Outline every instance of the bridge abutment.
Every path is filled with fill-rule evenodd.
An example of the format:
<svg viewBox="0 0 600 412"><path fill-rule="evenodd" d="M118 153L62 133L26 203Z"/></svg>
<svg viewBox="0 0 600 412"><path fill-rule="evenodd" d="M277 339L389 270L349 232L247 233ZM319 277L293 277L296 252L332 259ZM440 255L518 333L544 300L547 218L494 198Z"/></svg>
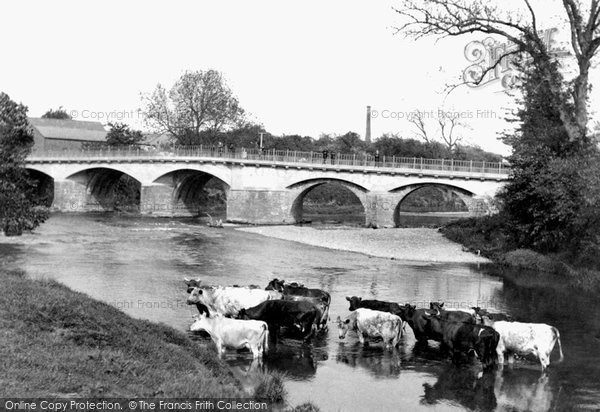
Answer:
<svg viewBox="0 0 600 412"><path fill-rule="evenodd" d="M174 207L172 198L173 194L173 187L162 184L155 185L141 185L140 202L140 213L142 214L162 217L163 216L168 217L173 216L177 213Z"/></svg>
<svg viewBox="0 0 600 412"><path fill-rule="evenodd" d="M56 211L65 212L84 212L88 211L87 206L87 198L88 198L86 186L78 182L71 180L58 181L54 180L54 199L51 208Z"/></svg>
<svg viewBox="0 0 600 412"><path fill-rule="evenodd" d="M395 216L397 206L405 195L404 193L376 192L367 194L367 207L365 208L366 224L367 227L396 227Z"/></svg>
<svg viewBox="0 0 600 412"><path fill-rule="evenodd" d="M292 201L289 190L245 190L233 189L229 191L227 201L227 220L232 222L256 224L292 224L296 222L291 215L291 203Z"/></svg>

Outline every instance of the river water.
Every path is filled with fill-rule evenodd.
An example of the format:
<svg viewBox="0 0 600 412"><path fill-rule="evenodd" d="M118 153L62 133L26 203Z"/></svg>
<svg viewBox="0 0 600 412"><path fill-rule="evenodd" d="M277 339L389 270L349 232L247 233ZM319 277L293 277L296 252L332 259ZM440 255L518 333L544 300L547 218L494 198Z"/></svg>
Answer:
<svg viewBox="0 0 600 412"><path fill-rule="evenodd" d="M284 372L289 403L294 405L311 400L324 411L453 411L470 410L537 411L583 409L596 410L600 408L600 306L592 298L541 282L518 286L493 275L497 268L455 264L428 264L390 260L314 247L237 231L233 228L209 228L192 220L174 220L104 215L54 215L32 235L0 239L0 257L4 267L22 269L35 278L53 278L77 290L115 306L135 317L161 322L183 331L188 328L197 309L187 305L183 277L200 278L209 285L256 284L264 286L275 277L326 290L332 294L331 319L349 314L345 296L351 295L425 305L431 300L444 300L447 306L479 306L507 312L520 320L553 324L561 331L565 362L552 365L548 375L542 375L536 362L521 360L512 368L487 372L478 380L478 365L457 367L441 356L433 343L429 348L416 347L410 327L398 350L386 351L378 343L363 348L351 332L344 342L339 340L332 323L329 332L307 345L287 339L270 353L263 365L253 364L248 353L227 352L226 359L234 374L245 384L250 384L256 370L261 367Z"/></svg>

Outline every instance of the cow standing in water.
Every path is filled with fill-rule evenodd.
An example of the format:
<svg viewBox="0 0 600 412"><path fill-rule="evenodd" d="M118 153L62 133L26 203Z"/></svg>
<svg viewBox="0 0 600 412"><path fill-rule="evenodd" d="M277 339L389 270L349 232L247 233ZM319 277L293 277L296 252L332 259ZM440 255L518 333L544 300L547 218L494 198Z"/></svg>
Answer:
<svg viewBox="0 0 600 412"><path fill-rule="evenodd" d="M544 324L498 321L495 322L484 316L483 318L484 324L490 326L499 333L500 339L496 351L499 365L504 365L504 353L508 352L508 361L511 365L514 361L514 354L523 355L531 354L537 357L541 365L542 371L546 370L550 363L550 356L557 341L558 342L560 358L557 362L561 362L564 358L558 329L552 326Z"/></svg>
<svg viewBox="0 0 600 412"><path fill-rule="evenodd" d="M251 319L264 321L268 324L270 331L272 340L276 342L280 326L290 329L298 329L300 332L304 341L308 341L312 336L318 322L322 314L318 307L312 303L307 301L275 300L268 300L253 307L239 310L238 319Z"/></svg>
<svg viewBox="0 0 600 412"><path fill-rule="evenodd" d="M473 352L478 358L485 369L494 365L496 360L496 350L500 337L498 333L491 327L464 322L454 322L450 321L443 324L443 338L442 342L445 347L449 349L454 362L458 362L463 353L467 355Z"/></svg>
<svg viewBox="0 0 600 412"><path fill-rule="evenodd" d="M320 289L308 288L303 285L294 282L292 283L285 283L285 281L276 278L269 282L265 289L269 291L277 291L283 294L283 299L288 300L293 300L297 301L304 300L315 304L321 310L321 317L318 322L318 329L325 329L329 316L329 308L331 301L331 297L329 293Z"/></svg>
<svg viewBox="0 0 600 412"><path fill-rule="evenodd" d="M236 317L241 309L255 306L267 300L281 299L282 295L280 292L272 291L266 291L261 289L249 287L196 287L191 288L187 301L189 305L195 304L201 313L204 312L221 314L228 317Z"/></svg>
<svg viewBox="0 0 600 412"><path fill-rule="evenodd" d="M252 353L254 359L260 358L268 349L269 332L266 322L251 320L241 320L226 318L219 314L213 314L211 317L201 314L195 318L195 322L191 325L190 330L196 332L204 330L211 336L217 347L219 357L221 357L227 347L235 349L248 348Z"/></svg>
<svg viewBox="0 0 600 412"><path fill-rule="evenodd" d="M382 338L387 349L397 346L401 337L402 331L402 321L399 316L385 312L377 311L365 308L359 308L351 313L350 317L343 321L338 315L337 321L339 332L339 338L344 339L349 329L357 331L359 341L363 344L367 342L367 339Z"/></svg>

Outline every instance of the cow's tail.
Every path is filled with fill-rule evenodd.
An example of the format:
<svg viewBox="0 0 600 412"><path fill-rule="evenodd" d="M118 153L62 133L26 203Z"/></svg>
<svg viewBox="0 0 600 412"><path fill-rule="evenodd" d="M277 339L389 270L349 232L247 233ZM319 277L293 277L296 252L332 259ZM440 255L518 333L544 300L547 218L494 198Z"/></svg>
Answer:
<svg viewBox="0 0 600 412"><path fill-rule="evenodd" d="M560 338L560 334L557 328L553 327L552 328L558 343L559 349L559 353L560 357L558 361L558 362L562 362L564 359L563 351L562 350L562 346Z"/></svg>
<svg viewBox="0 0 600 412"><path fill-rule="evenodd" d="M263 347L263 354L267 352L269 348L269 329L267 324L263 325L263 329L262 340L261 344Z"/></svg>

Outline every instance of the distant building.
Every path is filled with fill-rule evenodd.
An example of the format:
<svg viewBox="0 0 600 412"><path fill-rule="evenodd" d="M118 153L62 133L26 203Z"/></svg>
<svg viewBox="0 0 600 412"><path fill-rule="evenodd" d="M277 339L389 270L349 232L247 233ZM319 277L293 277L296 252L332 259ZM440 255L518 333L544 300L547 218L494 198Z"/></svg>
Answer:
<svg viewBox="0 0 600 412"><path fill-rule="evenodd" d="M143 144L155 147L159 147L172 144L175 141L172 135L165 133L145 133L142 143Z"/></svg>
<svg viewBox="0 0 600 412"><path fill-rule="evenodd" d="M34 146L33 151L56 151L74 149L80 149L88 145L102 145L106 143L106 138L107 132L104 127L100 122L81 121L57 119L29 118L29 123L33 130L34 138Z"/></svg>

